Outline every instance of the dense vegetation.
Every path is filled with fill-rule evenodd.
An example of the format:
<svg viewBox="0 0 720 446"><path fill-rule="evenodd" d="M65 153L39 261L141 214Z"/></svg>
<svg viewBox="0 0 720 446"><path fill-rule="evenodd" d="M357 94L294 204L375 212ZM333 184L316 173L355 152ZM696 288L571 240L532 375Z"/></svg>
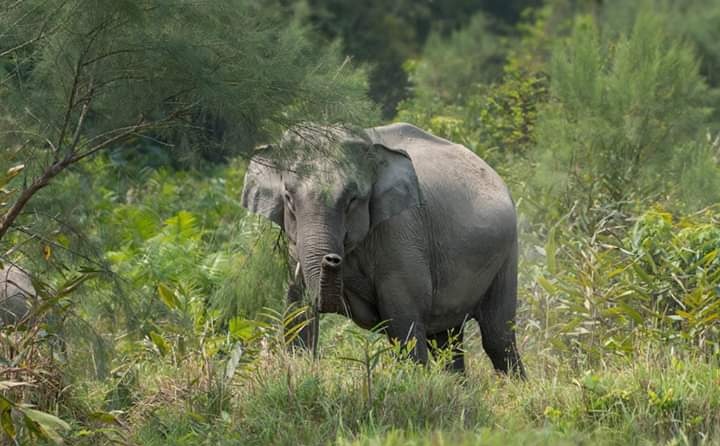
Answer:
<svg viewBox="0 0 720 446"><path fill-rule="evenodd" d="M720 1L595 0L401 2L389 9L381 2L271 0L210 2L19 0L0 4L0 264L18 264L30 272L41 300L26 321L0 331L0 429L4 444L322 444L373 445L430 444L715 444L720 442L720 76ZM385 339L333 316L322 320L321 358L287 351L284 327L293 316L282 304L289 272L283 255L285 242L276 227L243 211L239 201L247 155L255 144L271 141L290 125L303 121L372 125L403 120L470 147L506 178L519 209L521 234L520 305L517 333L530 380L522 382L495 375L482 351L476 327L467 326L469 371L466 377L444 372L442 356L425 368L400 360Z"/></svg>

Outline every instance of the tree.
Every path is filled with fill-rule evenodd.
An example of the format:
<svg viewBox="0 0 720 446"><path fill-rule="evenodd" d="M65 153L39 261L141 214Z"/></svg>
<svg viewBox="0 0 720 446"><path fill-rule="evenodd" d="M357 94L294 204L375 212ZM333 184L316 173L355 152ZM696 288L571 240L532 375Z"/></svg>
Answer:
<svg viewBox="0 0 720 446"><path fill-rule="evenodd" d="M479 13L470 20L468 25L444 38L441 33L432 33L426 43L421 59L411 64L410 76L417 98L424 95L432 95L431 102L456 105L464 103L468 95L468 90L480 83L490 83L501 78L503 64L510 47L510 40L495 33L493 23L483 13Z"/></svg>
<svg viewBox="0 0 720 446"><path fill-rule="evenodd" d="M710 181L720 173L705 147L698 143L704 135L709 114L708 102L709 90L698 69L699 65L693 50L679 39L666 33L668 16L646 10L638 14L630 34L615 34L616 38L604 39L593 19L587 16L578 19L573 34L554 51L549 70L551 82L549 103L540 109L537 126L538 136L538 149L535 153L537 167L534 185L547 188L563 213L576 204L581 211L599 204L607 204L621 208L629 199L673 192L671 187L688 176L697 174L697 166L705 166L704 173ZM707 198L707 191L696 191Z"/></svg>
<svg viewBox="0 0 720 446"><path fill-rule="evenodd" d="M534 128L539 104L546 100L546 78L542 71L545 41L549 39L545 29L551 10L541 12L532 22L519 27L520 38L516 39L497 35L492 22L483 14L477 14L466 27L445 38L435 33L429 38L421 58L406 64L413 86L414 97L400 104L398 118L430 130L437 135L463 144L476 152L508 178L517 174L519 161L513 156L525 154L535 147Z"/></svg>
<svg viewBox="0 0 720 446"><path fill-rule="evenodd" d="M635 18L649 7L673 18L666 23L666 33L682 38L694 46L700 65L700 72L706 80L709 86L716 88L720 86L720 29L717 25L720 18L720 3L716 0L689 0L672 2L660 0L647 0L640 2L626 2L618 0L605 0L602 9L602 27L608 30L607 34L612 37L613 33L623 32L627 33L631 31ZM718 98L715 98L715 128L720 120L720 110Z"/></svg>
<svg viewBox="0 0 720 446"><path fill-rule="evenodd" d="M518 21L523 10L540 4L539 0L446 0L442 1L422 0L402 0L390 2L375 0L363 2L340 0L307 0L310 7L308 19L323 35L331 39L341 39L346 52L361 62L370 64L370 92L373 99L380 104L385 118L393 117L398 103L408 97L408 78L402 67L406 60L418 57L427 39L433 31L442 36L446 36L466 25L472 16L481 10L504 24L513 24ZM465 57L475 57L471 53Z"/></svg>
<svg viewBox="0 0 720 446"><path fill-rule="evenodd" d="M102 0L23 0L4 3L0 10L0 142L4 147L0 161L11 168L4 181L16 186L4 195L0 206L0 240L6 234L30 199L67 168L99 152L116 147L136 148L141 140L182 149L181 141L192 141L194 148L208 141L208 117L219 117L225 122L222 143L248 151L256 141L300 120L329 121L357 121L373 114L366 98L364 76L339 59L335 48L321 52L310 43L304 28L248 0L217 2Z"/></svg>

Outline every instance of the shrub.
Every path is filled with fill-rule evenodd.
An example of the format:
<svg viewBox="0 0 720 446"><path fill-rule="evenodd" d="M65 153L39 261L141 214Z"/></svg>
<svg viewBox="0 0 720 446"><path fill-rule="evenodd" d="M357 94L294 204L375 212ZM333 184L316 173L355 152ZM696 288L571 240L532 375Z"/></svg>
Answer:
<svg viewBox="0 0 720 446"><path fill-rule="evenodd" d="M584 358L599 359L607 352L630 356L636 353L637 343L649 340L676 345L680 348L698 349L710 357L720 356L720 234L718 208L710 208L689 216L678 218L658 206L642 214L627 233L607 219L589 238L580 230L553 228L544 249L548 262L537 279L538 288L530 288L526 298L532 305L532 312L540 321L544 320L549 342L561 350L571 349L575 361Z"/></svg>

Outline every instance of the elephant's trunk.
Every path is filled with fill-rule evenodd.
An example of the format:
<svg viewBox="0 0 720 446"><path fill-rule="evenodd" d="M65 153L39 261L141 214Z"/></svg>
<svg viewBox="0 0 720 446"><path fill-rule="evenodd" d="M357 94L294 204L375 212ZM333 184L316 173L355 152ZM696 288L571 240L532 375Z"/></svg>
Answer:
<svg viewBox="0 0 720 446"><path fill-rule="evenodd" d="M319 282L319 289L318 298L316 304L318 311L330 312L334 311L339 304L341 304L343 283L342 282L342 256L332 253L324 256L321 265L321 270Z"/></svg>
<svg viewBox="0 0 720 446"><path fill-rule="evenodd" d="M312 320L304 337L307 346L313 349L313 354L316 356L319 331L319 313L342 312L343 307L342 288L342 258L343 252L341 235L332 229L342 227L339 221L331 215L324 215L320 218L315 218L310 221L306 220L303 225L307 232L298 234L298 253L305 285L307 286L311 300L311 306L310 311Z"/></svg>
<svg viewBox="0 0 720 446"><path fill-rule="evenodd" d="M342 257L336 254L328 254L323 257L321 264L319 283L319 290L312 308L312 321L310 329L310 343L314 357L317 357L319 333L319 318L321 310L326 312L337 303L341 302L342 298Z"/></svg>

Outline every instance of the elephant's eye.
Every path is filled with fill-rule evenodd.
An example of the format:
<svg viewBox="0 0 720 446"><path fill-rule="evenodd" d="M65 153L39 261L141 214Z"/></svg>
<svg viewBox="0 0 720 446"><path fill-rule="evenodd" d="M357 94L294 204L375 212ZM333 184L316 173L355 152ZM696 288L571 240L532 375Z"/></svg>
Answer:
<svg viewBox="0 0 720 446"><path fill-rule="evenodd" d="M347 205L346 208L346 212L349 212L354 204L356 203L356 197L355 199L354 197L349 200Z"/></svg>

